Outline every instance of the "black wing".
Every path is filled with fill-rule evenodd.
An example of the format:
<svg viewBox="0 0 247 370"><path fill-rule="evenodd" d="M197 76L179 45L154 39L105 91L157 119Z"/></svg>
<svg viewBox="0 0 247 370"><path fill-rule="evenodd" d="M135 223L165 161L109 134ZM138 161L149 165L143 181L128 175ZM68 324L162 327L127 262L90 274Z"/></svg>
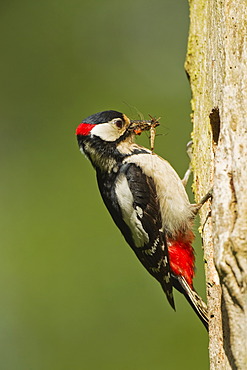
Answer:
<svg viewBox="0 0 247 370"><path fill-rule="evenodd" d="M137 164L129 163L121 166L117 174L102 175L99 171L97 174L99 188L103 199L114 221L121 231L126 240L148 272L160 282L169 302L174 309L175 307L172 290L171 274L170 270L168 250L164 232L162 229L162 224L159 203L154 182L152 178L145 175ZM132 208L133 214L128 216L128 212L125 208L125 198L132 203ZM143 244L141 238L136 240L137 237L135 233L136 225L139 229L139 233L143 234ZM123 196L122 202L120 202L120 196ZM121 194L118 187L121 186ZM125 197L122 193L126 191Z"/></svg>

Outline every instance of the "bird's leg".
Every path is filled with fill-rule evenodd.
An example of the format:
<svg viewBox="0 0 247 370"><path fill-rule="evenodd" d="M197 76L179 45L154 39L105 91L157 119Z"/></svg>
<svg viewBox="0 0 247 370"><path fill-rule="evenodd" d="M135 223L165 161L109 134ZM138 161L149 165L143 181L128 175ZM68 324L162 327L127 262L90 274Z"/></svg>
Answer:
<svg viewBox="0 0 247 370"><path fill-rule="evenodd" d="M191 165L189 165L189 167L185 173L183 179L182 178L182 182L184 186L185 188L187 184L187 183L192 172L191 167Z"/></svg>
<svg viewBox="0 0 247 370"><path fill-rule="evenodd" d="M197 205L200 207L199 209L202 207L207 200L213 197L213 188L211 188L206 195L203 196L200 201Z"/></svg>
<svg viewBox="0 0 247 370"><path fill-rule="evenodd" d="M187 144L187 148L186 149L188 156L190 160L190 162L189 167L185 173L184 178L183 176L182 182L184 186L185 187L186 187L188 180L192 172L191 162L192 156L192 146L193 142L191 141L190 140Z"/></svg>
<svg viewBox="0 0 247 370"><path fill-rule="evenodd" d="M196 215L199 211L200 209L208 199L212 198L213 194L213 188L211 188L206 195L203 196L201 200L197 204L193 204L194 208L194 214ZM184 186L185 187L192 172L192 165L190 164L188 169L185 173L184 178L183 176L182 182ZM191 164L192 155L192 144L193 144L192 140L187 143L187 149L186 147L187 154L190 160L190 162Z"/></svg>
<svg viewBox="0 0 247 370"><path fill-rule="evenodd" d="M201 208L206 202L208 200L213 197L213 188L211 188L201 199L197 204L193 204L194 208L193 210L194 214L194 215L198 215L197 214Z"/></svg>
<svg viewBox="0 0 247 370"><path fill-rule="evenodd" d="M197 203L198 210L198 212L201 207L202 207L205 202L206 204L206 201L213 197L213 188L212 188L207 192L208 193L204 195L204 198L203 196L199 203Z"/></svg>

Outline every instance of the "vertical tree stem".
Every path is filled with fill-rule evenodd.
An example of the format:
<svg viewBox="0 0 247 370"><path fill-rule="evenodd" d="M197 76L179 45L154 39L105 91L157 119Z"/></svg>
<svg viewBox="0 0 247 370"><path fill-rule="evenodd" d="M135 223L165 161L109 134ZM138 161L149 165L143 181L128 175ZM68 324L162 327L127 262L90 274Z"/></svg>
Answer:
<svg viewBox="0 0 247 370"><path fill-rule="evenodd" d="M208 204L201 209L201 230L205 253L207 289L207 295L210 319L209 342L210 369L247 369L247 178L247 2L243 0L190 0L190 27L187 56L185 67L191 82L192 96L193 148L194 192L198 201L213 186L213 196L212 207Z"/></svg>

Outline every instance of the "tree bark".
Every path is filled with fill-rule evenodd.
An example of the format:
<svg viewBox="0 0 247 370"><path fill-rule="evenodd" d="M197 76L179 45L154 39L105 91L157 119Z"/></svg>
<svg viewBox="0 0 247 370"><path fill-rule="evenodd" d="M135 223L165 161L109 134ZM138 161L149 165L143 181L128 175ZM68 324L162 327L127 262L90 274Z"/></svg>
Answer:
<svg viewBox="0 0 247 370"><path fill-rule="evenodd" d="M247 369L247 178L247 0L189 0L191 20L187 55L185 67L191 82L192 96L193 148L194 192L198 201L213 185L213 197L211 207L208 202L201 210L201 232L204 244L209 318L209 353L211 369Z"/></svg>

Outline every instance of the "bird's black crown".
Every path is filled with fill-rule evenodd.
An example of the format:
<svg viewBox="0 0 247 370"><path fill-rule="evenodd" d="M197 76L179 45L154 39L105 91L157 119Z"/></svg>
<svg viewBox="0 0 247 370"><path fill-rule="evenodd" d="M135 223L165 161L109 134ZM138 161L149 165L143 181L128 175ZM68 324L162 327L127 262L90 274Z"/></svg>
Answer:
<svg viewBox="0 0 247 370"><path fill-rule="evenodd" d="M115 118L119 118L123 119L123 114L120 112L112 110L108 110L106 111L100 112L89 116L81 121L84 123L92 124L96 124L105 123L110 121Z"/></svg>

